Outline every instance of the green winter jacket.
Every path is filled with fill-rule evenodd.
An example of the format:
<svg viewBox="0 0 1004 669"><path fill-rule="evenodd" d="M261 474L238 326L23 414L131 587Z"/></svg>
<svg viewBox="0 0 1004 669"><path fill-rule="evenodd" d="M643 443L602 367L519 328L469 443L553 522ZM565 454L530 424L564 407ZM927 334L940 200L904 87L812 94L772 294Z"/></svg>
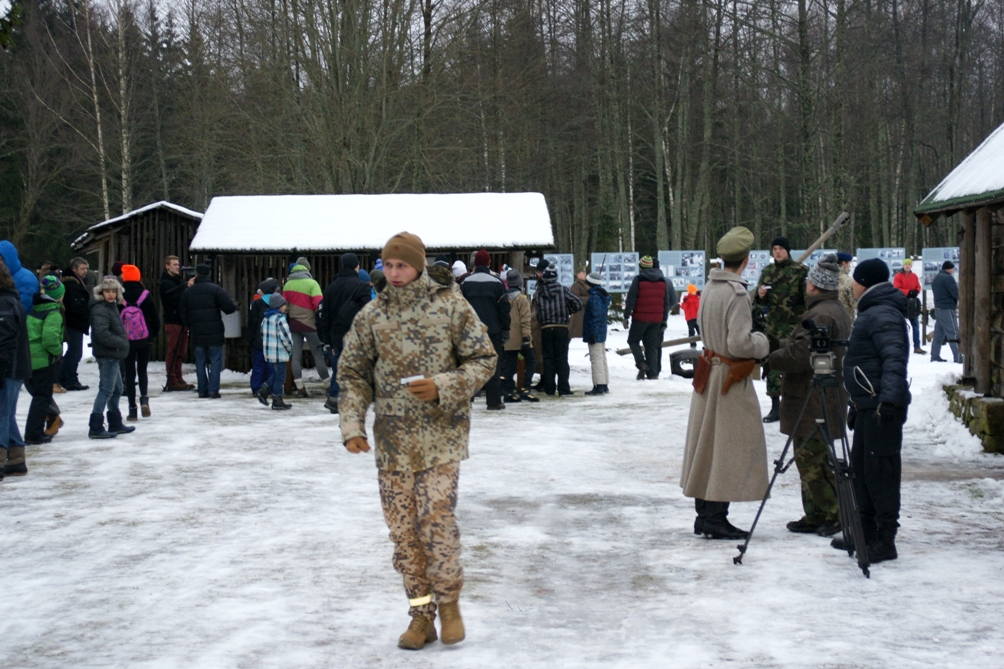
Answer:
<svg viewBox="0 0 1004 669"><path fill-rule="evenodd" d="M33 370L46 368L62 355L62 349L64 338L64 319L60 304L49 297L43 296L36 296L32 309L27 318L27 326L32 367Z"/></svg>

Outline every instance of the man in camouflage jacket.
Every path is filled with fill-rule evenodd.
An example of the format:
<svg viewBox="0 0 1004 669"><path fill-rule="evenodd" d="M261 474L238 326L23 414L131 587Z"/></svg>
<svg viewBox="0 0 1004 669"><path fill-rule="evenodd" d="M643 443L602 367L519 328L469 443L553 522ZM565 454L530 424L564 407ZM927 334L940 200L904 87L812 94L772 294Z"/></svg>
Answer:
<svg viewBox="0 0 1004 669"><path fill-rule="evenodd" d="M805 282L809 270L803 265L795 262L790 258L790 244L785 237L778 236L771 243L771 252L775 262L762 271L755 297L755 305L767 308L766 323L766 333L780 340L789 336L801 320L806 308L805 299ZM779 419L781 387L781 373L771 370L767 377L767 391L772 401L771 411L763 418L763 422L775 422Z"/></svg>
<svg viewBox="0 0 1004 669"><path fill-rule="evenodd" d="M444 644L456 643L465 637L457 603L463 583L458 528L454 515L460 461L467 458L472 396L495 372L498 358L486 329L468 302L453 287L453 276L447 268L425 267L425 249L419 237L403 232L387 242L382 255L388 286L359 312L345 338L338 369L340 424L343 442L351 453L369 451L365 427L366 410L372 401L376 415L374 431L381 503L394 547L393 564L402 575L413 621L398 643L401 648L418 649L437 638L434 622L438 604ZM402 381L411 377L420 377L404 385Z"/></svg>

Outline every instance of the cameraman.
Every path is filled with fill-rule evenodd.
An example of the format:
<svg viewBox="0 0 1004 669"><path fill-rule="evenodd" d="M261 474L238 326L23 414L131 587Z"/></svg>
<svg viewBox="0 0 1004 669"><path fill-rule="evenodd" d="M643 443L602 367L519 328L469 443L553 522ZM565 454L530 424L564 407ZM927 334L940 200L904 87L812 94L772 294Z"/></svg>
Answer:
<svg viewBox="0 0 1004 669"><path fill-rule="evenodd" d="M787 524L788 531L799 533L814 533L827 537L840 531L839 509L832 470L828 461L828 446L818 437L809 439L816 427L816 419L825 417L818 393L812 387L813 374L810 346L813 333L805 327L805 321L812 320L818 328L828 328L830 338L845 340L849 337L852 325L851 317L839 298L840 265L836 254L828 254L809 271L805 284L807 310L803 316L803 320L769 357L770 368L782 373L780 424L782 434L793 436L796 452L795 459L801 482L801 492L804 516ZM843 436L847 402L841 383L841 361L845 347L833 346L838 389L826 391L826 416L829 420L830 438L837 439ZM798 420L804 403L806 409Z"/></svg>
<svg viewBox="0 0 1004 669"><path fill-rule="evenodd" d="M904 295L889 282L889 269L882 260L872 259L858 264L853 275L855 296L858 300L858 313L843 362L843 381L852 405L847 423L854 433L851 455L855 494L870 562L875 563L898 558L894 541L897 532L900 497L902 428L911 398L906 373L910 350L905 318L906 302ZM834 548L845 549L843 541L838 538L833 541Z"/></svg>
<svg viewBox="0 0 1004 669"><path fill-rule="evenodd" d="M194 389L193 385L186 383L182 377L182 363L188 348L188 329L184 324L179 313L179 305L183 292L194 284L194 273L188 278L182 277L180 259L172 255L165 258L164 270L161 275L158 288L167 336L166 360L167 380L166 391L184 391Z"/></svg>

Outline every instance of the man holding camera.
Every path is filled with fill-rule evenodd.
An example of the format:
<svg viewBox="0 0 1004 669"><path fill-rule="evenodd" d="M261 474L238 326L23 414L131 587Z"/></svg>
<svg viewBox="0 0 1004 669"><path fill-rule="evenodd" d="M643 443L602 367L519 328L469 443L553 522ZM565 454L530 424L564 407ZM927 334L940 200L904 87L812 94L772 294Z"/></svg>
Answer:
<svg viewBox="0 0 1004 669"><path fill-rule="evenodd" d="M910 349L905 320L906 302L904 295L889 282L889 269L882 260L872 259L859 264L853 273L855 295L858 300L858 313L843 362L843 381L852 406L848 416L848 425L854 432L851 456L856 501L859 508L868 557L872 564L897 558L894 540L897 533L900 502L902 429L911 399L907 381L907 365ZM834 548L845 549L844 541L839 538L833 541Z"/></svg>
<svg viewBox="0 0 1004 669"><path fill-rule="evenodd" d="M771 243L771 253L774 259L774 263L766 267L761 274L754 302L759 306L767 308L767 324L766 333L780 340L789 336L795 327L801 322L805 307L805 281L808 269L800 263L795 263L790 256L790 243L784 236L778 236ZM763 418L763 422L767 423L779 420L781 388L781 372L771 367L767 375L767 390L772 402L771 411Z"/></svg>
<svg viewBox="0 0 1004 669"><path fill-rule="evenodd" d="M782 373L780 412L780 432L793 437L795 448L795 460L801 482L801 492L804 516L787 524L788 530L797 533L814 533L827 537L841 530L834 476L828 458L827 444L817 436L813 437L817 419L824 418L824 409L817 390L812 387L813 373L810 348L813 332L805 326L810 319L817 328L826 328L831 339L847 339L851 332L852 320L839 298L840 278L839 260L835 254L828 254L809 271L805 286L807 310L803 316L803 320L769 357L770 370ZM845 348L833 346L838 388L826 391L825 413L832 440L843 437L847 403L841 382L841 362Z"/></svg>
<svg viewBox="0 0 1004 669"><path fill-rule="evenodd" d="M194 385L186 383L182 376L182 363L188 349L188 330L181 318L179 311L179 305L183 292L194 284L195 279L194 272L188 280L182 277L180 259L174 255L165 257L164 270L161 275L158 290L161 301L167 339L166 360L167 382L164 391L184 391L194 389Z"/></svg>

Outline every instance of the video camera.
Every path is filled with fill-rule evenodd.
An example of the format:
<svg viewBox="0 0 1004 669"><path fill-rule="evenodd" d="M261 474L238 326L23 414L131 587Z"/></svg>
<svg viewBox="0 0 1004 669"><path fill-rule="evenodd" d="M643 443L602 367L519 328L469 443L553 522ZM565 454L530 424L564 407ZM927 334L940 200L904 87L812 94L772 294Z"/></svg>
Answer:
<svg viewBox="0 0 1004 669"><path fill-rule="evenodd" d="M810 339L810 363L815 375L833 376L836 371L836 362L832 346L845 347L849 344L848 340L835 339L831 338L829 327L818 325L811 319L802 320L802 326L809 331Z"/></svg>
<svg viewBox="0 0 1004 669"><path fill-rule="evenodd" d="M196 269L193 267L183 266L180 268L180 272L185 281L188 281L196 276Z"/></svg>

